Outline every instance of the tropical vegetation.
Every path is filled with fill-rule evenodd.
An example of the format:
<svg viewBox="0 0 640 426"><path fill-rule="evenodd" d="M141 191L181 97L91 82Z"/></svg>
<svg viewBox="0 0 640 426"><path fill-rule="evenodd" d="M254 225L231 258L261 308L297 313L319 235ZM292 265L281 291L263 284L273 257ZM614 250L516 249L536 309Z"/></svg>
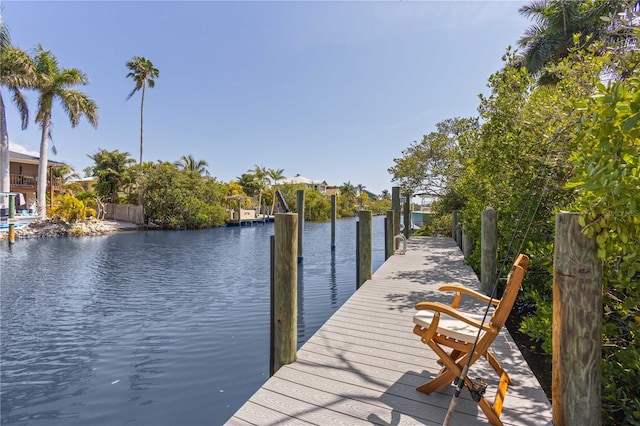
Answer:
<svg viewBox="0 0 640 426"><path fill-rule="evenodd" d="M54 100L59 101L71 122L72 127L76 127L80 123L80 119L84 117L96 128L98 123L98 108L95 102L85 94L71 88L75 86L88 84L88 80L85 74L75 68L68 69L60 67L54 55L49 51L45 51L39 44L33 59L38 77L36 89L39 93L38 100L38 108L35 120L40 126L42 130L37 183L37 202L40 213L44 217L46 213L46 195L49 141L51 137L52 111Z"/></svg>
<svg viewBox="0 0 640 426"><path fill-rule="evenodd" d="M640 424L640 346L638 339L640 332L640 198L640 52L638 48L638 3L595 1L547 1L533 3L523 8L523 13L540 17L521 42L522 51L506 50L503 67L489 78L490 95L480 96L479 117L448 119L438 124L435 130L409 146L389 170L406 193L425 192L437 198L432 207L435 218L425 233L450 233L452 210L458 210L466 233L479 242L481 213L488 205L498 210L499 258L513 258L518 251L525 251L533 257L519 305L526 312L520 328L544 349L551 352L552 278L554 214L562 210L583 212L580 221L585 235L595 238L604 267L603 288L603 379L601 392L603 424ZM480 249L478 244L468 261L474 268L479 269Z"/></svg>
<svg viewBox="0 0 640 426"><path fill-rule="evenodd" d="M35 87L37 83L37 76L35 66L32 59L27 53L12 45L8 29L4 21L0 19L0 88L7 88L20 115L22 130L26 129L29 121L29 112L26 100L21 90ZM0 192L8 192L10 188L9 140L5 110L5 103L0 90Z"/></svg>
<svg viewBox="0 0 640 426"><path fill-rule="evenodd" d="M522 7L519 12L535 21L519 40L518 49L507 48L503 58L504 66L488 78L489 94L479 96L478 116L446 118L404 150L388 170L403 195L423 194L435 200L432 205L433 222L420 232L432 235L449 235L453 210L459 212L466 233L479 242L481 212L489 205L499 212L499 251L501 258L512 258L517 251L526 251L532 259L519 305L529 309L519 328L546 351L551 351L551 299L554 216L561 209L583 212L580 221L585 235L595 238L603 268L603 346L602 423L607 424L640 424L640 284L640 116L640 52L638 45L640 15L637 1L581 0L537 0ZM260 208L262 213L273 214L277 206L276 191L280 192L291 210L297 211L297 190L305 190L305 220L329 220L331 197L300 185L283 184L284 170L257 165L226 184L211 176L207 162L187 155L174 162L143 162L144 103L146 88L153 88L160 73L147 58L135 56L127 64L135 86L128 98L141 90L140 157L138 164L127 152L101 150L89 156L95 163L88 171L99 180L93 191L62 195L51 213L69 221L92 215L91 208L105 202L143 204L147 222L163 229L196 229L224 225L229 216L227 196L247 196L245 208ZM40 93L36 122L42 127L40 182L45 180L52 100L61 100L73 127L84 117L97 126L97 105L85 95L71 88L88 82L80 70L60 68L52 53L39 48L32 57L12 46L4 25L0 29L0 84L11 93L24 127L28 122L28 110L21 91L33 89ZM390 208L389 192L371 198L364 185L346 182L336 188L338 217L351 217L363 208L381 214ZM3 99L0 95L2 178L8 143ZM468 263L479 270L479 245L475 246ZM38 187L39 205L44 206L45 189Z"/></svg>

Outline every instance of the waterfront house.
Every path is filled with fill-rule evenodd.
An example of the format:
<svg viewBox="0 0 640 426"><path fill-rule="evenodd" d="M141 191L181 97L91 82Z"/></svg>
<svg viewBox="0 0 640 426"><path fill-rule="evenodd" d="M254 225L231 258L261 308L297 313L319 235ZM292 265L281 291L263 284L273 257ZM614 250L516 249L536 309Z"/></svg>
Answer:
<svg viewBox="0 0 640 426"><path fill-rule="evenodd" d="M35 212L37 184L39 157L11 151L9 152L10 170L10 192L23 193L24 204L15 208L28 210L31 212ZM48 160L48 166L47 192L51 201L62 189L62 182L60 178L53 176L53 170L55 167L64 166L64 163ZM0 206L0 208L6 208L9 206Z"/></svg>
<svg viewBox="0 0 640 426"><path fill-rule="evenodd" d="M293 177L283 179L278 181L277 184L305 184L307 188L313 189L321 193L325 194L327 189L328 183L324 180L313 180L300 175L301 174L297 174Z"/></svg>
<svg viewBox="0 0 640 426"><path fill-rule="evenodd" d="M83 191L93 191L95 186L99 181L98 177L91 176L89 177L70 179L67 182L70 184L77 184L80 188L81 186Z"/></svg>

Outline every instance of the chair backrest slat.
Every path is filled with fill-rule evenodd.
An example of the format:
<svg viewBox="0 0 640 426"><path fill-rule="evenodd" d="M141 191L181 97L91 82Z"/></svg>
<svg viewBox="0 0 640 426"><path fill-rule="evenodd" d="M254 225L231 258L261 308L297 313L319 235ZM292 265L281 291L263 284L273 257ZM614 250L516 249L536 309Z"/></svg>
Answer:
<svg viewBox="0 0 640 426"><path fill-rule="evenodd" d="M507 279L507 284L504 293L497 306L490 321L491 324L499 330L505 323L512 309L523 281L524 275L528 265L529 257L523 254L520 254L515 261Z"/></svg>

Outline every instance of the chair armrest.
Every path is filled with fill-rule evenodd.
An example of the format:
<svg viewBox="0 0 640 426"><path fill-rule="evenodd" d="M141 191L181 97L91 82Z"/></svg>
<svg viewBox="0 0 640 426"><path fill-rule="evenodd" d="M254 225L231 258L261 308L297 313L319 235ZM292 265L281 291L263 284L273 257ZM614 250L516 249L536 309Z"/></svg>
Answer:
<svg viewBox="0 0 640 426"><path fill-rule="evenodd" d="M447 305L437 302L419 302L415 307L416 310L429 310L433 311L437 313L442 313L457 319L466 323L467 324L477 328L480 328L486 331L490 331L493 329L488 322L484 324L477 320L468 316L461 312Z"/></svg>
<svg viewBox="0 0 640 426"><path fill-rule="evenodd" d="M440 291L451 291L456 293L451 305L453 308L457 308L459 305L462 293L475 298L485 303L489 303L491 301L492 305L497 306L501 300L495 298L491 298L472 289L463 286L457 285L444 285L439 288Z"/></svg>

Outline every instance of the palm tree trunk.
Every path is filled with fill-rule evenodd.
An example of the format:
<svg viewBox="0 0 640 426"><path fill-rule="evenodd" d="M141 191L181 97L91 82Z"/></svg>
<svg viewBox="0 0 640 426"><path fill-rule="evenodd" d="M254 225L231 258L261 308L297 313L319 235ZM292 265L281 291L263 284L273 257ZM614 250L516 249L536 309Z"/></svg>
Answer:
<svg viewBox="0 0 640 426"><path fill-rule="evenodd" d="M49 113L46 115L42 121L42 134L40 148L40 154L38 170L37 191L37 207L41 217L43 220L46 216L46 196L47 180L48 158L48 144L51 118Z"/></svg>
<svg viewBox="0 0 640 426"><path fill-rule="evenodd" d="M146 81L143 85L142 89L141 104L141 108L140 112L141 116L140 139L140 166L142 166L143 158L143 139L144 117L144 102L146 87Z"/></svg>
<svg viewBox="0 0 640 426"><path fill-rule="evenodd" d="M9 142L6 121L5 108L1 93L0 96L0 192L10 192L10 171L9 148Z"/></svg>
<svg viewBox="0 0 640 426"><path fill-rule="evenodd" d="M146 89L146 81L144 81L142 89L141 104L141 108L140 113L141 117L140 138L140 177L141 181L138 182L138 205L142 206L142 198L143 190L142 186L143 168L143 140L144 118L144 101Z"/></svg>

